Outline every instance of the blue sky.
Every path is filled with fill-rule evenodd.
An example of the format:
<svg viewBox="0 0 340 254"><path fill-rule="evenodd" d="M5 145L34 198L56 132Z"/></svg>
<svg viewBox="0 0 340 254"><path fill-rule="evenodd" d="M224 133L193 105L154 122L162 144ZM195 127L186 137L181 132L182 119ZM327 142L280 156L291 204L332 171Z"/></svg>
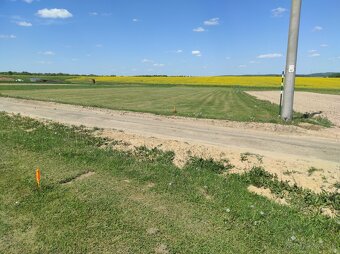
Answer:
<svg viewBox="0 0 340 254"><path fill-rule="evenodd" d="M284 69L291 0L0 0L0 71L60 72L86 74L103 74L130 75L153 74L182 75L226 75L279 73ZM340 71L340 35L339 31L340 19L340 0L304 0L301 24L298 73L307 73L333 71Z"/></svg>

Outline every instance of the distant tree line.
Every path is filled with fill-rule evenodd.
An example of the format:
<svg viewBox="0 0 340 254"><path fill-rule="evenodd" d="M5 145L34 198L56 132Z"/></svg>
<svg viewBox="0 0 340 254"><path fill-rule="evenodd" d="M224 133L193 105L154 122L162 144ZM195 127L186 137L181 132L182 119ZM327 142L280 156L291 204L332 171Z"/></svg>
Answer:
<svg viewBox="0 0 340 254"><path fill-rule="evenodd" d="M182 75L169 76L167 75L136 75L132 77L190 77L192 76Z"/></svg>
<svg viewBox="0 0 340 254"><path fill-rule="evenodd" d="M133 77L168 77L168 75L136 75Z"/></svg>
<svg viewBox="0 0 340 254"><path fill-rule="evenodd" d="M45 75L48 76L81 76L77 74L60 73L33 73L24 71L22 72L8 71L6 72L0 72L0 75L28 75L45 76Z"/></svg>
<svg viewBox="0 0 340 254"><path fill-rule="evenodd" d="M60 73L62 72L56 73L33 73L25 71L21 72L9 71L5 72L0 72L0 75L9 75L7 76L16 75L39 76L82 76L97 77L101 76L101 75L89 74L78 74ZM340 72L328 72L324 73L316 73L304 75L300 74L296 76L300 77L314 77L335 78L340 78ZM164 75L137 75L132 77L192 77L188 75L176 75L172 76ZM280 76L282 75L272 74L267 74L265 75L240 75L242 76L250 76L248 77L255 76ZM104 76L116 77L116 75L103 75ZM225 76L235 76L233 75L221 75L222 77Z"/></svg>
<svg viewBox="0 0 340 254"><path fill-rule="evenodd" d="M91 74L77 74L61 73L35 73L23 71L23 72L8 71L6 72L0 72L0 75L19 75L36 76L92 76L96 77L99 75ZM114 77L117 75L106 75L109 76Z"/></svg>
<svg viewBox="0 0 340 254"><path fill-rule="evenodd" d="M300 75L298 76L305 77L317 77L332 78L340 78L340 72L328 72L324 73L315 73L307 75Z"/></svg>

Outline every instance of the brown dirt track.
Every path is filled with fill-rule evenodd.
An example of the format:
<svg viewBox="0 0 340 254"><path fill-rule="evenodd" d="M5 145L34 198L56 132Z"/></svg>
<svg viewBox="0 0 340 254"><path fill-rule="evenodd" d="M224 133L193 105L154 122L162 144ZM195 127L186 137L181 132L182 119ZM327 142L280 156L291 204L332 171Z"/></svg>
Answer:
<svg viewBox="0 0 340 254"><path fill-rule="evenodd" d="M0 111L5 111L11 113L16 113L42 120L50 120L71 125L84 125L88 127L95 127L104 128L96 134L122 142L112 146L117 149L133 149L137 146L157 147L163 150L173 150L176 154L175 164L182 167L190 156L197 156L205 158L212 158L216 160L227 159L235 166L232 172L241 173L247 171L255 165L264 167L267 171L277 174L281 180L287 180L293 184L319 192L323 190L328 191L335 191L334 184L340 181L340 132L338 128L311 130L295 126L285 126L274 124L244 123L216 120L195 119L178 117L165 117L148 114L125 112L53 103L7 98L0 98ZM311 166L320 169L309 176L308 172ZM243 153L248 153L245 160L240 159Z"/></svg>

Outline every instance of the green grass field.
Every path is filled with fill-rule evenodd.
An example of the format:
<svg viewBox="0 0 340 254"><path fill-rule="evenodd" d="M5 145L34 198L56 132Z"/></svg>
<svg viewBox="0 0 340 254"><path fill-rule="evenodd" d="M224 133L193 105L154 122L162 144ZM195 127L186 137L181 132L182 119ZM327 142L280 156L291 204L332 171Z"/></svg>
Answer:
<svg viewBox="0 0 340 254"><path fill-rule="evenodd" d="M289 207L278 205L262 197L249 193L246 188L250 183L260 185L266 182L263 173L241 176L235 175L223 176L219 174L229 169L210 161L194 160L183 169L176 168L172 163L172 153L164 153L139 149L137 153L125 153L112 150L99 148L105 141L91 136L89 131L52 124L44 124L21 117L10 117L0 112L0 253L156 253L194 253L336 253L340 246L339 232L340 228L339 221L323 217L311 209L315 205L322 206L331 202L339 210L339 196L329 199L308 193L297 203ZM37 191L34 174L38 166L42 171L42 189ZM62 184L88 171L95 172L92 176L67 184Z"/></svg>
<svg viewBox="0 0 340 254"><path fill-rule="evenodd" d="M0 94L7 96L50 101L121 110L144 112L166 115L173 115L176 108L176 115L191 117L217 119L223 119L237 121L245 121L264 122L281 123L278 113L279 109L277 105L265 101L261 101L245 93L245 88L184 86L154 85L102 85L94 87L90 85L76 85L60 86L47 85L43 86L0 86ZM295 124L304 121L330 126L329 122L321 119L317 120L300 120L301 114L295 113Z"/></svg>

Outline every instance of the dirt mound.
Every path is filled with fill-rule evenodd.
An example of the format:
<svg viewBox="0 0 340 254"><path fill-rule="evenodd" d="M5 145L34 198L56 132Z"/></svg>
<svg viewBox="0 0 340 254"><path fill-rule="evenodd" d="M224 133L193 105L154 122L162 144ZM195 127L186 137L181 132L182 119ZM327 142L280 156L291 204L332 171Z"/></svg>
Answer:
<svg viewBox="0 0 340 254"><path fill-rule="evenodd" d="M270 189L263 188L259 188L255 186L251 185L248 187L248 191L267 198L274 201L275 202L282 205L288 205L287 201L283 198L279 198L274 195L271 191Z"/></svg>
<svg viewBox="0 0 340 254"><path fill-rule="evenodd" d="M6 77L0 77L0 81L3 82L10 82L15 81L15 79Z"/></svg>
<svg viewBox="0 0 340 254"><path fill-rule="evenodd" d="M246 152L243 150L235 148L225 148L212 145L204 145L191 142L187 142L163 139L154 137L148 138L134 134L128 134L121 131L111 130L101 130L96 132L97 136L108 138L115 142L109 143L105 147L109 146L115 149L125 151L132 151L137 147L145 146L151 149L155 147L163 151L173 151L175 154L174 162L176 166L183 167L192 156L207 159L213 158L216 161L228 160L235 167L228 172L240 174L250 171L255 166L263 167L267 171L278 176L279 179L313 191L319 193L323 191L332 192L337 190L336 185L340 180L340 165L339 163L309 158L303 159L293 156L289 157L275 153L263 155L254 153ZM311 170L316 168L320 170Z"/></svg>

